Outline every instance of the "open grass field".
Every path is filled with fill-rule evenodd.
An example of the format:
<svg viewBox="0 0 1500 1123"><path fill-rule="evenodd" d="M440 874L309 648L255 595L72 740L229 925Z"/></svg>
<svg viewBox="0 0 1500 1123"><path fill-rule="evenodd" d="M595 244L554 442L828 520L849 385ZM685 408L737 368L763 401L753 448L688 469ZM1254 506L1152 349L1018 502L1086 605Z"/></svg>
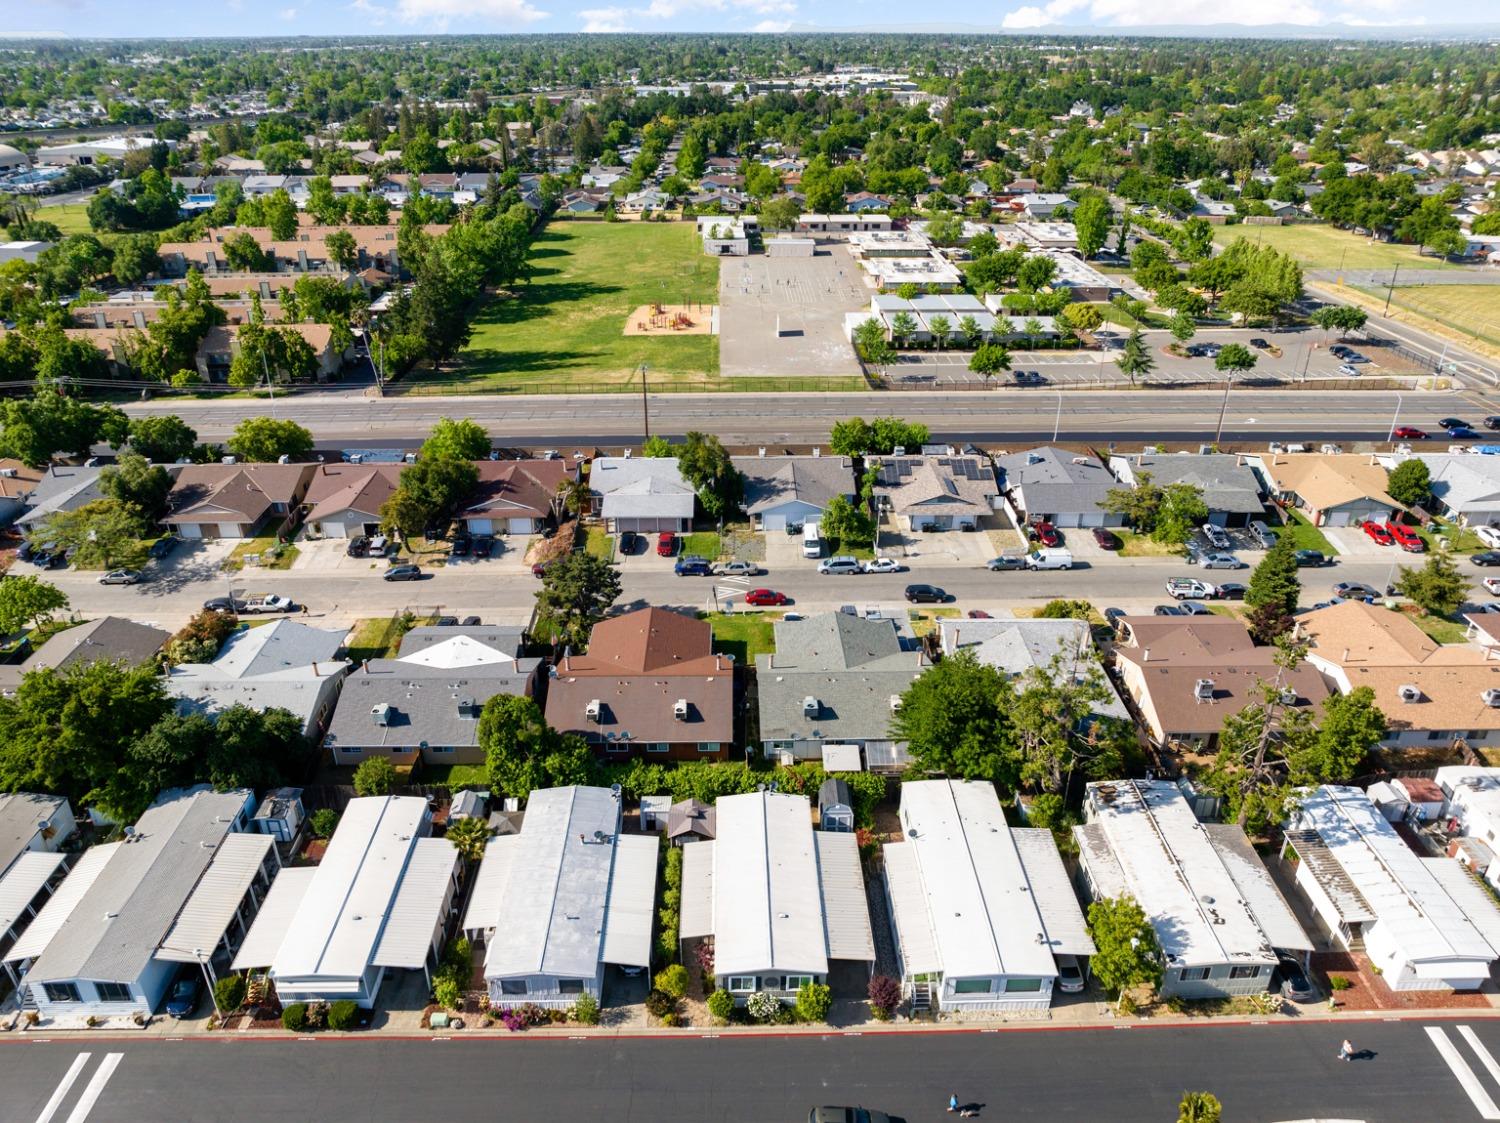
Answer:
<svg viewBox="0 0 1500 1123"><path fill-rule="evenodd" d="M1416 246L1385 243L1328 225L1251 226L1238 225L1217 227L1214 232L1214 241L1224 247L1241 238L1261 242L1293 256L1309 269L1380 269L1398 266L1428 270L1463 268L1432 256L1420 256Z"/></svg>
<svg viewBox="0 0 1500 1123"><path fill-rule="evenodd" d="M713 636L713 648L715 652L732 656L739 666L753 665L755 656L774 652L774 623L782 617L781 613L747 612L731 614L717 613L699 615L710 622Z"/></svg>
<svg viewBox="0 0 1500 1123"><path fill-rule="evenodd" d="M538 236L531 251L532 279L514 298L491 301L475 318L473 335L455 379L474 389L502 389L526 383L627 383L646 362L651 384L718 376L718 339L712 336L626 337L622 332L631 310L649 303L717 303L719 261L703 255L692 223L552 223Z"/></svg>
<svg viewBox="0 0 1500 1123"><path fill-rule="evenodd" d="M53 206L43 206L36 212L36 217L41 220L54 223L64 235L89 233L91 229L87 216L87 203L73 203Z"/></svg>
<svg viewBox="0 0 1500 1123"><path fill-rule="evenodd" d="M1391 304L1432 320L1464 335L1500 346L1500 286L1484 285L1426 285L1395 288ZM1374 295L1384 297L1383 292Z"/></svg>

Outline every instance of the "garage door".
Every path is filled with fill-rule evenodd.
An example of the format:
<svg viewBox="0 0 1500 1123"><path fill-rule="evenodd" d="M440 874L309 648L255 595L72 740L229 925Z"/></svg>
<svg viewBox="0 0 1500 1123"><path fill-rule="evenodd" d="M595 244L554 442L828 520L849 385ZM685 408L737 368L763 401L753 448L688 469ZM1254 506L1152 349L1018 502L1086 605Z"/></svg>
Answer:
<svg viewBox="0 0 1500 1123"><path fill-rule="evenodd" d="M228 523L220 523L217 527L217 535L222 538L236 538L241 537L240 528L238 524Z"/></svg>
<svg viewBox="0 0 1500 1123"><path fill-rule="evenodd" d="M344 523L334 520L318 523L319 532L326 538L347 538L349 534L348 528Z"/></svg>
<svg viewBox="0 0 1500 1123"><path fill-rule="evenodd" d="M1054 526L1066 528L1080 526L1080 516L1076 513L1060 513L1053 516L1052 521Z"/></svg>
<svg viewBox="0 0 1500 1123"><path fill-rule="evenodd" d="M181 538L188 539L199 539L203 537L201 529L199 524L181 524L176 528Z"/></svg>
<svg viewBox="0 0 1500 1123"><path fill-rule="evenodd" d="M533 532L533 520L527 516L508 519L508 530L510 534L525 535Z"/></svg>
<svg viewBox="0 0 1500 1123"><path fill-rule="evenodd" d="M493 535L494 531L493 519L480 519L476 518L467 520L469 533L473 535Z"/></svg>
<svg viewBox="0 0 1500 1123"><path fill-rule="evenodd" d="M1326 516L1322 525L1334 527L1340 527L1349 526L1352 521L1352 514L1347 510L1334 510L1326 513Z"/></svg>
<svg viewBox="0 0 1500 1123"><path fill-rule="evenodd" d="M763 530L767 532L785 532L787 519L785 514L772 515L768 514L762 518Z"/></svg>
<svg viewBox="0 0 1500 1123"><path fill-rule="evenodd" d="M1082 527L1103 527L1105 520L1105 513L1101 511L1095 511L1080 515L1078 525Z"/></svg>

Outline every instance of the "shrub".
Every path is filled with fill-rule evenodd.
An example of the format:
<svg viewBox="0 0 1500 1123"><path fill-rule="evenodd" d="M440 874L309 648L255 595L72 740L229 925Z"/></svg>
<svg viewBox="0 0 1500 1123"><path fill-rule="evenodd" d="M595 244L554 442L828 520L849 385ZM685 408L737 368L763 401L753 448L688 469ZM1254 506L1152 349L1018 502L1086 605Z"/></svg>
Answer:
<svg viewBox="0 0 1500 1123"><path fill-rule="evenodd" d="M600 1018L600 1009L598 1000L590 994L581 994L575 1002L572 1013L573 1018L582 1025L598 1025Z"/></svg>
<svg viewBox="0 0 1500 1123"><path fill-rule="evenodd" d="M526 1024L524 1018L514 1010L505 1009L500 1012L500 1020L510 1032L517 1032L523 1030Z"/></svg>
<svg viewBox="0 0 1500 1123"><path fill-rule="evenodd" d="M711 1015L721 1023L727 1023L735 1008L733 996L726 990L717 990L708 996L707 1007Z"/></svg>
<svg viewBox="0 0 1500 1123"><path fill-rule="evenodd" d="M654 1017L661 1018L676 1011L677 1000L670 995L658 989L654 989L648 994L645 1004L647 1013Z"/></svg>
<svg viewBox="0 0 1500 1123"><path fill-rule="evenodd" d="M664 882L669 888L680 889L682 881L683 853L681 847L673 847L667 851L665 862L664 875Z"/></svg>
<svg viewBox="0 0 1500 1123"><path fill-rule="evenodd" d="M661 1023L663 1027L676 1027L682 1024L680 1016L675 1012L669 1012L661 1016Z"/></svg>
<svg viewBox="0 0 1500 1123"><path fill-rule="evenodd" d="M395 768L390 761L382 757L372 757L365 760L356 768L353 779L353 784L357 795L361 797L370 797L390 795L397 785L399 778Z"/></svg>
<svg viewBox="0 0 1500 1123"><path fill-rule="evenodd" d="M1339 991L1350 989L1354 984L1347 976L1334 975L1329 977L1329 984L1332 990Z"/></svg>
<svg viewBox="0 0 1500 1123"><path fill-rule="evenodd" d="M684 997L687 991L689 976L686 968L680 964L672 964L657 974L654 981L655 988L663 992L675 1000Z"/></svg>
<svg viewBox="0 0 1500 1123"><path fill-rule="evenodd" d="M221 977L214 985L214 997L217 1008L226 1014L238 1010L245 998L246 984L244 977L237 974Z"/></svg>
<svg viewBox="0 0 1500 1123"><path fill-rule="evenodd" d="M307 1027L307 1006L302 1003L293 1003L283 1008L281 1015L281 1023L284 1029L294 1032L299 1032Z"/></svg>
<svg viewBox="0 0 1500 1123"><path fill-rule="evenodd" d="M313 1030L325 1028L327 1024L328 1003L317 1001L307 1004L306 1021L307 1028Z"/></svg>
<svg viewBox="0 0 1500 1123"><path fill-rule="evenodd" d="M713 983L715 957L714 946L711 942L704 941L697 944L694 951L694 958L703 976L705 988L712 989Z"/></svg>
<svg viewBox="0 0 1500 1123"><path fill-rule="evenodd" d="M321 839L331 838L341 817L338 812L330 808L323 808L313 812L309 820L311 830L314 837Z"/></svg>
<svg viewBox="0 0 1500 1123"><path fill-rule="evenodd" d="M657 933L656 942L656 953L659 961L669 963L675 958L677 951L676 914L670 914L673 922L671 929L665 926L669 914L663 911L661 917L663 925Z"/></svg>
<svg viewBox="0 0 1500 1123"><path fill-rule="evenodd" d="M1117 1004L1117 1010L1120 1015L1125 1016L1132 1016L1138 1011L1138 1004L1135 998L1128 993L1123 993L1120 997Z"/></svg>
<svg viewBox="0 0 1500 1123"><path fill-rule="evenodd" d="M773 1020L781 1009L781 1003L775 995L765 991L756 991L749 996L746 1005L747 1013L756 1021L765 1022Z"/></svg>
<svg viewBox="0 0 1500 1123"><path fill-rule="evenodd" d="M328 1024L331 1029L339 1031L345 1031L353 1029L357 1026L359 1019L359 1008L353 1000L338 1000L331 1004L328 1014Z"/></svg>
<svg viewBox="0 0 1500 1123"><path fill-rule="evenodd" d="M458 1007L460 1001L461 991L458 982L452 978L446 976L436 980L434 987L434 999L436 1003L446 1009L454 1009Z"/></svg>
<svg viewBox="0 0 1500 1123"><path fill-rule="evenodd" d="M831 988L825 984L807 983L799 988L795 1006L796 1014L801 1020L809 1022L826 1022L832 1004Z"/></svg>
<svg viewBox="0 0 1500 1123"><path fill-rule="evenodd" d="M884 975L875 975L870 979L867 990L867 994L872 1014L879 1020L889 1020L902 1000L901 984L894 978Z"/></svg>

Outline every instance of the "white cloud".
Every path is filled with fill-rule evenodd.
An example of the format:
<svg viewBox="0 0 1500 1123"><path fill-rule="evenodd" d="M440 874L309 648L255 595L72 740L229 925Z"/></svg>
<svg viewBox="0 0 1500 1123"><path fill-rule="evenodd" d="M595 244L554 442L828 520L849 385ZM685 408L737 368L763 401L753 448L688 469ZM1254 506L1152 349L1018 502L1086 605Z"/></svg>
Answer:
<svg viewBox="0 0 1500 1123"><path fill-rule="evenodd" d="M299 11L295 7L290 7L279 10L278 17L283 21L290 22L296 20Z"/></svg>
<svg viewBox="0 0 1500 1123"><path fill-rule="evenodd" d="M1088 0L1052 0L1044 6L1025 6L1007 14L1002 21L1002 27L1008 29L1026 29L1046 26L1057 22L1060 17L1087 6Z"/></svg>
<svg viewBox="0 0 1500 1123"><path fill-rule="evenodd" d="M764 20L754 26L751 30L757 33L781 33L787 31L791 25L791 21Z"/></svg>
<svg viewBox="0 0 1500 1123"><path fill-rule="evenodd" d="M1333 21L1352 22L1334 15L1322 5L1321 0L1049 0L1047 4L1022 6L1006 14L1001 21L1004 28L1014 30L1034 28L1062 22L1062 17L1084 11L1088 23L1096 25L1135 27L1169 24L1199 25L1210 24L1237 24L1255 26L1280 23L1313 26ZM1356 4L1365 9L1389 10L1398 0L1338 0L1344 7Z"/></svg>
<svg viewBox="0 0 1500 1123"><path fill-rule="evenodd" d="M351 0L347 7L361 14L370 26L377 27L383 27L390 13L389 9L373 3L369 0Z"/></svg>
<svg viewBox="0 0 1500 1123"><path fill-rule="evenodd" d="M395 11L404 22L425 24L437 30L445 30L451 21L457 19L466 24L482 23L504 25L529 24L548 18L549 14L536 8L527 0L398 0Z"/></svg>
<svg viewBox="0 0 1500 1123"><path fill-rule="evenodd" d="M582 10L577 14L584 22L582 29L584 33L604 34L625 32L631 30L626 21L629 14L627 9L619 7L588 9Z"/></svg>

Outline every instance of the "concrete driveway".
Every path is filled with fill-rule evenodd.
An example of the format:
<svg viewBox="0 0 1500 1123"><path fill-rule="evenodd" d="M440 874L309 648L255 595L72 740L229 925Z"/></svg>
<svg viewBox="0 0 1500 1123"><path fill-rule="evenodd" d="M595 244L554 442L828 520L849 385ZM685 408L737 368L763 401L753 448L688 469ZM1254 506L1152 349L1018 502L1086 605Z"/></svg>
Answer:
<svg viewBox="0 0 1500 1123"><path fill-rule="evenodd" d="M804 568L816 568L817 560L804 557L802 550L802 535L789 535L784 532L770 532L763 535L765 547L765 567L769 574Z"/></svg>
<svg viewBox="0 0 1500 1123"><path fill-rule="evenodd" d="M897 558L912 566L980 566L993 556L990 536L982 531L912 532L908 530L887 528L880 533L879 553Z"/></svg>

